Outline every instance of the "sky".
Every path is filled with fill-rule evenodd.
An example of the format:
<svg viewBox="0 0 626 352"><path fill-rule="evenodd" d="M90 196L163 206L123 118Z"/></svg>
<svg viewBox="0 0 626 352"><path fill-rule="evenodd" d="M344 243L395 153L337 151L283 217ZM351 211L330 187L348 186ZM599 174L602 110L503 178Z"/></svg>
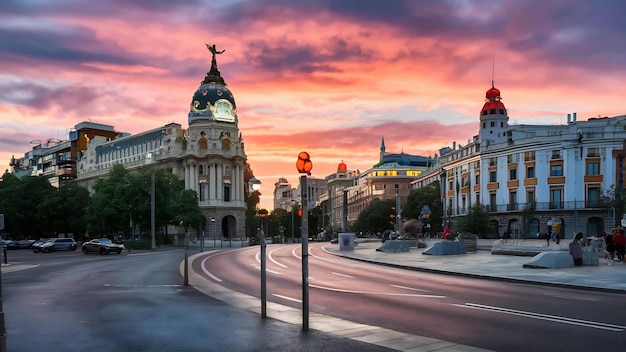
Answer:
<svg viewBox="0 0 626 352"><path fill-rule="evenodd" d="M121 132L137 133L173 122L186 126L191 98L210 67L211 55L204 43L213 44L225 53L218 56L218 68L236 99L239 128L244 138L246 155L256 177L262 181L261 207L271 208L274 183L283 176L296 186L299 178L295 164L299 152L308 151L314 164L311 177L322 178L336 171L338 163L345 162L350 170L366 171L378 162L382 137L388 152L435 156L440 148L468 142L478 131L479 114L492 81L501 93L511 124L566 124L567 114L577 112L578 120L626 114L626 2L619 0L477 0L432 1L404 0L176 0L1 0L0 5L0 169L8 169L11 156L21 157L32 148L31 141L68 138L69 130L82 120L110 124Z"/></svg>

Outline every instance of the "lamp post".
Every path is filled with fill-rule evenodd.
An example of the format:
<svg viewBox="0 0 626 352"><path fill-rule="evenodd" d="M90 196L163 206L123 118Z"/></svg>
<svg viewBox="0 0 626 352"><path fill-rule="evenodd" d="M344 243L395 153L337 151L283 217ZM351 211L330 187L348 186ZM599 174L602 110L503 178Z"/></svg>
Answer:
<svg viewBox="0 0 626 352"><path fill-rule="evenodd" d="M267 311L266 285L266 246L265 242L263 226L263 222L261 220L261 230L260 247L261 275L261 315L263 319L267 317L266 309ZM258 192L261 187L261 181L253 177L248 181L251 191ZM262 219L266 214L258 214Z"/></svg>
<svg viewBox="0 0 626 352"><path fill-rule="evenodd" d="M302 207L301 233L302 239L302 312L303 324L302 331L309 331L309 301L308 278L308 211L307 212L308 203L307 180L306 175L311 175L312 163L309 153L304 151L299 153L296 165L298 171L301 175L300 180Z"/></svg>
<svg viewBox="0 0 626 352"><path fill-rule="evenodd" d="M292 202L291 209L291 230L292 243L295 243L294 230L295 225L294 216L294 208L295 200L292 199L291 202Z"/></svg>

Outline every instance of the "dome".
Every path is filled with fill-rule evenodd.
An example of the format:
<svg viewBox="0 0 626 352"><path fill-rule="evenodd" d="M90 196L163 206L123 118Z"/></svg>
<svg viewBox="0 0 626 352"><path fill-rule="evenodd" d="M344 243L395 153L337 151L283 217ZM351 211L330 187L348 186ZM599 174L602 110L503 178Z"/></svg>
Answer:
<svg viewBox="0 0 626 352"><path fill-rule="evenodd" d="M492 81L492 87L485 92L486 100L481 111L481 116L498 114L502 115L506 115L506 106L502 103L501 99L500 90L494 87L494 83Z"/></svg>
<svg viewBox="0 0 626 352"><path fill-rule="evenodd" d="M496 88L492 86L486 93L486 99L499 98L500 96L500 91Z"/></svg>
<svg viewBox="0 0 626 352"><path fill-rule="evenodd" d="M217 67L216 58L216 54L222 54L225 50L219 51L215 50L215 45L209 46L207 43L207 48L212 52L212 63L211 68L198 88L193 95L188 119L190 124L194 121L199 120L216 120L226 122L236 122L236 105L234 97L232 93L228 88Z"/></svg>
<svg viewBox="0 0 626 352"><path fill-rule="evenodd" d="M342 160L342 162L338 164L337 171L338 172L347 172L347 166Z"/></svg>

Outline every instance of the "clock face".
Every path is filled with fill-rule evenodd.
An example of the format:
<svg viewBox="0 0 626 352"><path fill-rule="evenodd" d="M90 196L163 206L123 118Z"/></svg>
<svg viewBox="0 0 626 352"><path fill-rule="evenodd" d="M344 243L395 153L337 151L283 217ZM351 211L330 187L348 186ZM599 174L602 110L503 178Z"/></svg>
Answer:
<svg viewBox="0 0 626 352"><path fill-rule="evenodd" d="M226 100L218 100L215 105L215 109L214 113L215 119L222 121L233 122L234 120L232 104Z"/></svg>

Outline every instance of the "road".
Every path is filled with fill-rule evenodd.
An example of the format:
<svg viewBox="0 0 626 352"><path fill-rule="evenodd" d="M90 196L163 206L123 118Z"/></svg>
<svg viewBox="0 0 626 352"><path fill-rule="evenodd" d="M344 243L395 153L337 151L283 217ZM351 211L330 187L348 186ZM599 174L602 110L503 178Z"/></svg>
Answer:
<svg viewBox="0 0 626 352"><path fill-rule="evenodd" d="M492 350L540 351L585 351L597 348L621 350L626 336L626 315L615 313L626 311L626 297L619 294L502 282L411 271L355 261L326 253L322 248L329 243L311 243L309 249L309 290L311 311L357 322ZM218 255L209 254L194 261L195 270L203 273L206 279L216 281L230 289L258 297L260 293L259 246L222 252ZM267 296L269 301L301 309L302 286L300 245L291 245L272 245L267 247Z"/></svg>
<svg viewBox="0 0 626 352"><path fill-rule="evenodd" d="M139 352L144 351L201 352L212 351L389 351L381 347L347 339L343 339L315 331L304 333L300 327L271 319L261 319L259 314L234 307L205 295L189 286L185 286L178 267L185 255L182 249L163 251L104 255L75 252L32 253L28 250L8 251L9 266L2 266L2 288L8 352L46 351L55 352L91 351ZM15 270L19 266L27 270Z"/></svg>

